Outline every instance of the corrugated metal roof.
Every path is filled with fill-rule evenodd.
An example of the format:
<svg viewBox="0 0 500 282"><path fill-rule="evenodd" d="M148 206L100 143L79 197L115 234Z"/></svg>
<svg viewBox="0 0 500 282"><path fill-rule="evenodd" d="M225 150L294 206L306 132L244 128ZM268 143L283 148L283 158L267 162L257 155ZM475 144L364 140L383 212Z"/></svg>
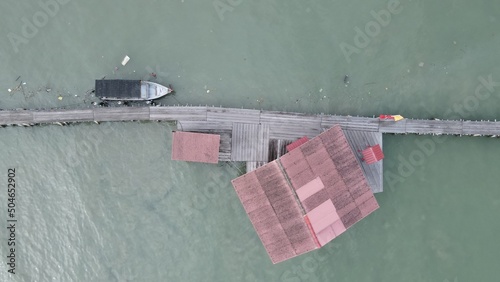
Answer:
<svg viewBox="0 0 500 282"><path fill-rule="evenodd" d="M358 205L368 200L376 202L370 189L356 157L345 136L341 128L337 125L282 157L280 161L292 185L297 190L319 176L325 187L324 190L321 190L301 202L305 211L309 212L328 199L331 199L345 227L348 228L368 214L366 209L364 215L359 208Z"/></svg>
<svg viewBox="0 0 500 282"><path fill-rule="evenodd" d="M327 243L358 221L379 207L369 187L359 164L341 128L337 125L275 161L233 180L233 185L249 217L273 262L277 263L321 246Z"/></svg>
<svg viewBox="0 0 500 282"><path fill-rule="evenodd" d="M273 161L253 171L233 180L232 183L250 219L273 263L277 263L316 248L314 241L306 224L299 206L277 162Z"/></svg>
<svg viewBox="0 0 500 282"><path fill-rule="evenodd" d="M364 161L368 164L372 164L377 162L383 159L384 157L382 150L378 144L375 145L370 147L369 147L362 151Z"/></svg>

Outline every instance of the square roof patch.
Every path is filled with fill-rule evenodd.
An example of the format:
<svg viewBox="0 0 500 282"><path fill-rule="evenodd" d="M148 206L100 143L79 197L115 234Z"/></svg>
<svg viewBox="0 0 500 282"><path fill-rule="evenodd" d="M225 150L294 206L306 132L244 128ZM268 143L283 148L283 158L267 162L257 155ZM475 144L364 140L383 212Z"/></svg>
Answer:
<svg viewBox="0 0 500 282"><path fill-rule="evenodd" d="M220 135L177 131L173 132L172 153L172 160L188 161L192 162L211 163L218 163L219 155Z"/></svg>

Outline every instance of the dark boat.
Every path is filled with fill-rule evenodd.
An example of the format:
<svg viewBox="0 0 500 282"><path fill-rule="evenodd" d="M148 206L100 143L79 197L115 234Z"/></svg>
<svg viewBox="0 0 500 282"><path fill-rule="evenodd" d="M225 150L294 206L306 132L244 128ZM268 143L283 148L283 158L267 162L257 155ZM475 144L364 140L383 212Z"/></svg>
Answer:
<svg viewBox="0 0 500 282"><path fill-rule="evenodd" d="M95 95L103 100L135 101L145 101L157 99L167 95L173 91L173 89L154 82L139 80L95 80Z"/></svg>

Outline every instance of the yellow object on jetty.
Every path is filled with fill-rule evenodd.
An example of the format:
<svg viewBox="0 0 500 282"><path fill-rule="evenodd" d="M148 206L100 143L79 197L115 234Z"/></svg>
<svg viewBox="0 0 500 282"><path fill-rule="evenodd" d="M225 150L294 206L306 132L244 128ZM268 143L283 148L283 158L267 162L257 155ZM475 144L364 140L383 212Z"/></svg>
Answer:
<svg viewBox="0 0 500 282"><path fill-rule="evenodd" d="M394 120L395 121L399 121L404 119L404 117L400 115L395 115L393 116Z"/></svg>

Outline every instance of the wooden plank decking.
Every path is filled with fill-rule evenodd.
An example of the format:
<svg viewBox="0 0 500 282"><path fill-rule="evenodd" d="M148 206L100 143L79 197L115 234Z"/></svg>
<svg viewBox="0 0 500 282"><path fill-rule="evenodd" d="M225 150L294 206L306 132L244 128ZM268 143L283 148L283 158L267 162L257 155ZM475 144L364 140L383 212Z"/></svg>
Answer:
<svg viewBox="0 0 500 282"><path fill-rule="evenodd" d="M109 108L97 108L93 109L94 116L94 120L99 121L118 121L141 120L150 120L150 107L111 107ZM83 114L80 111L79 115Z"/></svg>
<svg viewBox="0 0 500 282"><path fill-rule="evenodd" d="M362 160L362 155L359 151L363 151L366 147L378 144L382 147L382 133L378 132L365 131L353 130L344 130L344 133L352 149L355 154L370 187L373 193L378 193L383 191L383 160L377 162L373 164L368 164Z"/></svg>
<svg viewBox="0 0 500 282"><path fill-rule="evenodd" d="M260 114L260 123L270 124L270 138L275 139L288 139L293 140L305 136L312 138L322 133L321 122L322 115L313 115L297 114L278 112L262 111Z"/></svg>
<svg viewBox="0 0 500 282"><path fill-rule="evenodd" d="M207 121L207 107L201 107L184 106L180 107L150 107L150 120L173 121L180 121L178 120L187 121Z"/></svg>
<svg viewBox="0 0 500 282"><path fill-rule="evenodd" d="M33 111L20 110L18 111L0 111L0 124L5 125L13 124L34 123L33 115Z"/></svg>
<svg viewBox="0 0 500 282"><path fill-rule="evenodd" d="M94 121L94 113L91 108L84 110L69 110L47 111L36 111L32 113L33 117L33 123L50 123L61 122L62 119L65 122L85 122Z"/></svg>
<svg viewBox="0 0 500 282"><path fill-rule="evenodd" d="M231 161L238 161L267 162L268 160L270 127L266 124L237 123L233 123L232 138Z"/></svg>
<svg viewBox="0 0 500 282"><path fill-rule="evenodd" d="M500 121L425 120L407 119L398 122L388 121L382 121L377 118L330 115L319 114L315 115L308 115L300 113L265 111L244 109L224 108L201 106L197 107L189 106L170 106L166 107L115 107L80 109L32 110L6 110L0 111L0 125L31 124L62 122L113 121L148 120L171 121L192 121L209 122L205 124L231 123L235 122L246 123L264 123L270 125L270 139L293 139L303 136L314 137L325 129L338 123L344 129L378 132L385 133L408 134L414 133L421 134L486 135L500 135Z"/></svg>
<svg viewBox="0 0 500 282"><path fill-rule="evenodd" d="M405 134L445 134L483 136L500 136L500 121L427 120L407 119L398 122L390 121L383 121L377 118L330 115L319 114L315 115L297 113L214 107L202 106L197 107L189 106L170 106L166 107L114 107L78 109L26 110L0 110L0 125L18 125L27 126L37 124L73 122L151 120L166 121L177 121L177 130L188 131L214 133L221 135L220 161L247 161L247 169L252 170L283 154L283 145L303 136L314 137L337 123L345 130L347 139L354 150L364 149L365 143L372 145L376 143L382 145L382 133ZM382 191L382 162L369 166L358 160L373 191L378 192Z"/></svg>

